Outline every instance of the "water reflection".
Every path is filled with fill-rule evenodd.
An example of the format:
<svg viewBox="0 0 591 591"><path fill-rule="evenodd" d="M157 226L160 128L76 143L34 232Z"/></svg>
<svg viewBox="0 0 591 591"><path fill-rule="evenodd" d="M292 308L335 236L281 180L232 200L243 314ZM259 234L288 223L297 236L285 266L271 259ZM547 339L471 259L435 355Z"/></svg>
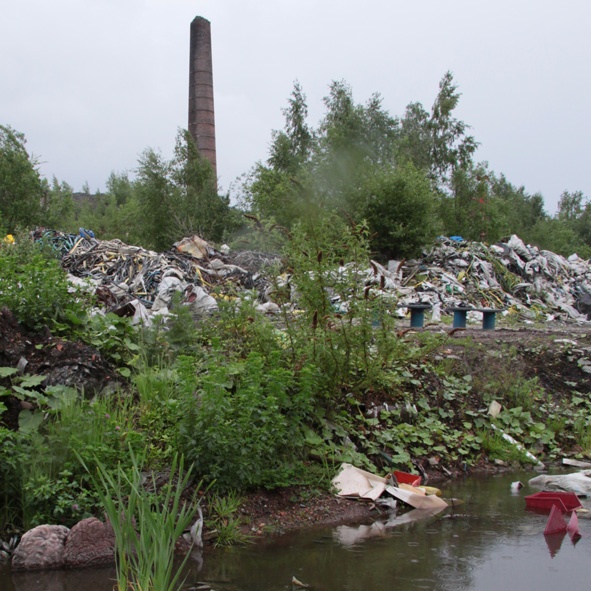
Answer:
<svg viewBox="0 0 591 591"><path fill-rule="evenodd" d="M0 575L0 590L5 591L81 591L112 591L115 581L115 568L102 568L100 569L77 569L65 571L54 571L13 573L11 584Z"/></svg>
<svg viewBox="0 0 591 591"><path fill-rule="evenodd" d="M393 587L398 591L422 589L437 591L483 591L503 589L535 589L539 591L555 591L567 585L573 589L587 589L591 574L591 520L581 519L579 524L582 537L575 546L569 536L549 539L543 532L548 515L525 512L524 496L531 491L526 487L516 495L511 493L511 483L518 479L526 482L531 474L515 474L504 477L472 478L450 484L443 489L444 496L465 499L465 504L440 514L421 515L413 511L398 515L387 515L375 522L283 537L273 541L205 555L202 565L194 561L188 573L188 584L206 583L216 591L273 591L292 588L292 577L312 586L315 591L363 591ZM17 575L12 578L0 575L0 590L5 591L79 591L112 591L114 573L104 571Z"/></svg>
<svg viewBox="0 0 591 591"><path fill-rule="evenodd" d="M375 537L383 537L387 535L391 529L410 523L427 520L442 512L445 509L441 507L434 510L414 509L399 515L395 514L390 517L387 521L377 521L369 525L348 526L344 525L336 527L333 533L333 538L342 545L349 546L359 543L363 540ZM412 543L417 545L419 543Z"/></svg>

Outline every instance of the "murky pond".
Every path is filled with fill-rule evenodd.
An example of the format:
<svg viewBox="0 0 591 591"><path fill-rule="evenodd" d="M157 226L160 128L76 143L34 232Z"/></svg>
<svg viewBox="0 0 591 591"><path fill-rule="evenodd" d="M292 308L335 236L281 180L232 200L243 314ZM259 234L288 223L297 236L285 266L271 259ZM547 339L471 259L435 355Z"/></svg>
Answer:
<svg viewBox="0 0 591 591"><path fill-rule="evenodd" d="M517 494L511 494L510 483L516 479L526 483L532 473L519 473L494 477L472 477L446 484L443 490L445 497L456 497L466 502L452 511L414 521L416 513L386 517L373 524L340 527L284 537L269 544L254 544L206 555L201 565L194 561L186 583L206 582L216 591L272 591L292 588L292 576L319 591L339 590L354 591L393 588L397 590L465 590L534 589L538 591L555 591L561 589L588 589L591 581L591 519L580 518L579 526L582 537L574 544L569 535L543 536L547 515L526 511L524 496L533 492L526 487ZM59 573L0 574L0 591L113 591L112 569Z"/></svg>

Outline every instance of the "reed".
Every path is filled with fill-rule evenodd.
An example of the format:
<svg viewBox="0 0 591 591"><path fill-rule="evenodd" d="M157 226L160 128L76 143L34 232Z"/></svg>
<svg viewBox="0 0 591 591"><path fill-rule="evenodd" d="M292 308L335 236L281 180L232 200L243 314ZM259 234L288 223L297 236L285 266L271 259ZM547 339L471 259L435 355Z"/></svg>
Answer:
<svg viewBox="0 0 591 591"><path fill-rule="evenodd" d="M130 451L132 459L130 472L126 471L119 465L114 471L97 461L97 473L91 475L95 488L115 533L117 560L117 587L119 591L175 591L182 586L181 575L189 555L187 554L181 564L175 569L174 550L176 542L195 517L199 503L187 503L181 498L190 478L191 470L184 470L184 459L174 455L167 483L156 493L156 484L153 474L148 484L141 470L142 462Z"/></svg>

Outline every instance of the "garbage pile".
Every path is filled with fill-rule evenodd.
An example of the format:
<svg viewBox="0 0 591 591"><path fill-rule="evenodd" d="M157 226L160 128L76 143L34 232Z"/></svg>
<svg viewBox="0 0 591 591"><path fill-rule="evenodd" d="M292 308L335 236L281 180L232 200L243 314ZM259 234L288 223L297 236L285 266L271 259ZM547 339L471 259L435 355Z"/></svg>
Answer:
<svg viewBox="0 0 591 591"><path fill-rule="evenodd" d="M188 237L174 244L171 250L161 253L126 244L119 240L96 240L92 232L81 228L78 236L50 230L38 229L33 233L34 240L42 240L60 254L63 268L69 273L72 282L78 284L91 283L94 287L99 300L107 309L121 316L133 316L136 321L149 322L154 314L167 315L175 293L180 291L182 303L190 306L195 317L213 313L218 307L216 299L209 294L215 289L217 295L227 295L237 291L255 290L261 295L268 285L261 271L265 265L275 264L278 259L272 256L253 252L248 253L224 254L197 236Z"/></svg>
<svg viewBox="0 0 591 591"><path fill-rule="evenodd" d="M575 254L567 258L526 244L514 234L508 240L491 245L463 240L457 237L439 239L438 243L420 259L404 261L390 261L387 267L372 260L365 269L346 263L335 274L353 273L358 281L377 296L388 299L391 309L402 316L407 305L422 303L432 305L434 321L446 310L460 307L475 310L490 309L501 310L524 321L573 320L579 322L591 321L591 264ZM216 296L235 296L248 290L255 291L262 311L278 311L278 306L273 303L273 285L266 271L281 269L280 256L248 251L231 253L227 247L217 249L197 236L188 237L174 244L168 252L158 253L115 240L104 241L95 239L91 231L81 228L78 235L40 229L34 232L34 238L50 244L62 256L62 265L74 280L90 280L95 286L100 300L108 310L146 322L153 314L167 314L175 292L180 292L182 303L190 305L196 318L217 310ZM347 311L347 302L334 301L337 311ZM292 288L292 307L297 309L297 288ZM468 320L481 320L480 312L468 312ZM289 278L282 274L275 283L289 282Z"/></svg>
<svg viewBox="0 0 591 591"><path fill-rule="evenodd" d="M574 254L567 258L527 244L513 234L507 241L491 245L460 240L440 239L436 246L420 260L390 261L388 268L373 262L367 276L366 283L380 286L382 292L396 293L398 306L413 303L429 303L435 312L455 307L503 309L508 313L517 313L522 320L574 320L583 322L591 319L591 264Z"/></svg>

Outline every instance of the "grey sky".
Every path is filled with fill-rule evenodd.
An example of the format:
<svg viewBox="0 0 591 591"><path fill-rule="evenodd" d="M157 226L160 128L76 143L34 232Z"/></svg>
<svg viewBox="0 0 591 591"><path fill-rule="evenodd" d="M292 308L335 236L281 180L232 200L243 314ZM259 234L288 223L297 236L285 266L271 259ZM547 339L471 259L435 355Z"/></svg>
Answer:
<svg viewBox="0 0 591 591"><path fill-rule="evenodd" d="M511 182L544 195L547 209L553 213L562 190L581 190L591 198L591 121L588 112L591 83L590 1L500 0L491 3L474 0L365 0L201 0L20 0L3 4L0 26L0 121L26 134L28 150L40 158L44 176L68 182L78 191L87 180L92 190L103 187L111 171L133 171L140 153L147 147L160 149L165 157L170 157L178 127L187 128L189 39L190 21L199 15L211 21L216 119L218 174L223 191L258 160L266 159L271 130L283 127L282 112L295 80L299 80L307 96L312 124L319 120L330 80L347 80L357 102L365 102L374 91L382 94L384 107L393 115L402 115L408 102L419 101L430 110L444 72L451 69L462 96L457 113L480 143L477 160L487 160L494 171L504 173Z"/></svg>

